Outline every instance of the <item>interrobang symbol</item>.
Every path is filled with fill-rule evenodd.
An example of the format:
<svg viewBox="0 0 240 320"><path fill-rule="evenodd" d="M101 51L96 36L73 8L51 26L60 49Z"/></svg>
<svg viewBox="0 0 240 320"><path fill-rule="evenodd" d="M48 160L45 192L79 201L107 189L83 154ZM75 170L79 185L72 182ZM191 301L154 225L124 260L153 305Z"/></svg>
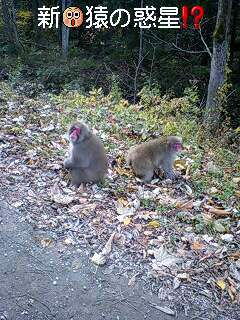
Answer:
<svg viewBox="0 0 240 320"><path fill-rule="evenodd" d="M191 11L191 15L195 16L194 19L194 25L195 29L200 29L200 24L199 24L204 14L204 10L203 7L199 6L194 6ZM198 12L197 14L195 13Z"/></svg>
<svg viewBox="0 0 240 320"><path fill-rule="evenodd" d="M194 25L195 29L200 29L200 22L204 14L204 10L202 6L194 6L191 10L191 15L194 16ZM189 14L189 10L187 6L183 6L182 9L182 18L183 22L182 27L186 30L188 25L187 22Z"/></svg>

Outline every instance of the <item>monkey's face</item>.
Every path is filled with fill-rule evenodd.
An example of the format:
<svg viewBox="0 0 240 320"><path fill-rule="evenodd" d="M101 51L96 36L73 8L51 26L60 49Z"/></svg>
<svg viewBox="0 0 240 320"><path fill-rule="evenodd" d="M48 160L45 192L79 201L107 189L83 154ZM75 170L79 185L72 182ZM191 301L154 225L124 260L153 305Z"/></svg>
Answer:
<svg viewBox="0 0 240 320"><path fill-rule="evenodd" d="M172 149L176 152L180 152L182 149L182 143L178 142L177 142L172 145Z"/></svg>
<svg viewBox="0 0 240 320"><path fill-rule="evenodd" d="M87 139L90 133L88 127L83 123L79 122L75 122L70 126L69 133L69 138L72 143L75 144L79 143L84 140Z"/></svg>
<svg viewBox="0 0 240 320"><path fill-rule="evenodd" d="M180 138L176 137L169 137L169 142L170 150L176 153L181 151L183 149L182 140Z"/></svg>
<svg viewBox="0 0 240 320"><path fill-rule="evenodd" d="M76 143L77 143L77 142L79 139L81 133L81 129L78 127L73 126L70 131L69 137L70 137L71 142Z"/></svg>

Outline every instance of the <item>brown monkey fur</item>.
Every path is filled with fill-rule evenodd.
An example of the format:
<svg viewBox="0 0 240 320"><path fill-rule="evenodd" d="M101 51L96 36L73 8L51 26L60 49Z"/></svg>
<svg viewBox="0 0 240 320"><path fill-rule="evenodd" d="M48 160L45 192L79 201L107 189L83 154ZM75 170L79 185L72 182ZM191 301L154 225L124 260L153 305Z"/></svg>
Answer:
<svg viewBox="0 0 240 320"><path fill-rule="evenodd" d="M154 170L160 168L164 171L166 178L172 179L174 178L173 163L175 159L177 154L182 148L182 140L180 137L172 136L167 137L161 137L139 145L130 148L127 158L127 163L132 166L132 168L135 174L146 182L151 181L154 175Z"/></svg>
<svg viewBox="0 0 240 320"><path fill-rule="evenodd" d="M107 172L107 158L105 150L103 145L99 138L91 132L87 125L82 122L75 122L71 124L68 132L69 134L70 146L69 150L70 156L64 160L64 167L71 170L71 174L72 184L78 187L81 183L94 182L102 182Z"/></svg>

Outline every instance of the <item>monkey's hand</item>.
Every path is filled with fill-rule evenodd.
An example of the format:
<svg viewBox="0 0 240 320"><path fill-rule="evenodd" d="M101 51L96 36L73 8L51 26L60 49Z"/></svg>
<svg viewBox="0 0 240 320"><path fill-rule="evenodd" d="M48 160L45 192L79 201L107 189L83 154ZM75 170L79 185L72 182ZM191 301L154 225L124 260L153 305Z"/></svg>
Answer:
<svg viewBox="0 0 240 320"><path fill-rule="evenodd" d="M66 158L64 161L64 168L69 169L70 169L74 166L73 165L71 158Z"/></svg>
<svg viewBox="0 0 240 320"><path fill-rule="evenodd" d="M165 175L166 179L174 180L176 177L175 173L173 172L175 171L170 170L172 171L169 171L165 172Z"/></svg>

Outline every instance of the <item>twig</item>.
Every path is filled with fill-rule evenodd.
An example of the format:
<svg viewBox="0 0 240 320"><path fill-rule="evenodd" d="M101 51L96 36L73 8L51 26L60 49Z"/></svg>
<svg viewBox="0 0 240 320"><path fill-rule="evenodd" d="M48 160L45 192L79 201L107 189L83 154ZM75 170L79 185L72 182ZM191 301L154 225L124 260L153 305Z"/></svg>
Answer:
<svg viewBox="0 0 240 320"><path fill-rule="evenodd" d="M154 66L155 54L156 48L157 47L153 46L153 52L151 64L150 74L149 83L149 87L151 87L152 78L153 64Z"/></svg>
<svg viewBox="0 0 240 320"><path fill-rule="evenodd" d="M192 54L209 53L208 52L207 50L198 51L188 50L183 49L179 47L173 43L172 42L172 46L179 50L180 51Z"/></svg>
<svg viewBox="0 0 240 320"><path fill-rule="evenodd" d="M203 43L208 53L212 60L212 54L208 46L203 37L201 30L201 29L200 27L199 32L200 36Z"/></svg>

